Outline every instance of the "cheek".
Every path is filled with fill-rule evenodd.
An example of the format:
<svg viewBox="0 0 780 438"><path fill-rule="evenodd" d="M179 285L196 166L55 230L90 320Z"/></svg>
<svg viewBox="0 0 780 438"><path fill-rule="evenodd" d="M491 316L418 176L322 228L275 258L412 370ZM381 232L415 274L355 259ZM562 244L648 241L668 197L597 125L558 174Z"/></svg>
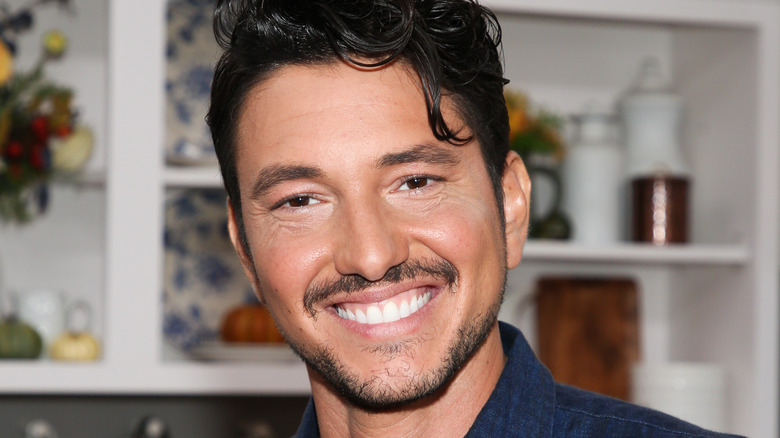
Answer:
<svg viewBox="0 0 780 438"><path fill-rule="evenodd" d="M421 243L436 255L452 263L458 272L459 279L458 288L464 293L458 293L454 304L453 315L462 313L471 317L484 313L487 307L493 305L504 285L505 267L504 242L499 220L494 208L465 208L462 203L450 209L443 209L439 214L428 216L426 222L432 224L420 239Z"/></svg>
<svg viewBox="0 0 780 438"><path fill-rule="evenodd" d="M425 225L417 229L423 243L439 255L451 262L469 263L475 265L495 262L503 252L503 241L501 237L500 224L495 208L478 202L468 203L460 202L456 203L445 203L434 211L419 218L420 222ZM460 265L456 264L459 270L468 269L468 265Z"/></svg>
<svg viewBox="0 0 780 438"><path fill-rule="evenodd" d="M264 242L263 246L250 243L258 252L253 255L255 266L258 276L260 289L267 303L277 318L287 318L291 315L296 315L301 312L304 292L316 275L316 267L323 250L315 245L304 245L303 242L311 242L317 239L308 239L280 238L269 233L258 233L257 241Z"/></svg>

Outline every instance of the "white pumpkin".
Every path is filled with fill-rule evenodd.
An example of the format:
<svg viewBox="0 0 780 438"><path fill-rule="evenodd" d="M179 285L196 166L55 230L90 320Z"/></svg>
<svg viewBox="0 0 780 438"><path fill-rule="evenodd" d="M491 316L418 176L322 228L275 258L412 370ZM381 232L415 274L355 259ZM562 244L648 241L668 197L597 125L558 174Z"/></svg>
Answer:
<svg viewBox="0 0 780 438"><path fill-rule="evenodd" d="M100 354L100 343L90 334L86 332L66 332L55 341L50 348L50 357L55 360L72 361L93 361L99 358Z"/></svg>

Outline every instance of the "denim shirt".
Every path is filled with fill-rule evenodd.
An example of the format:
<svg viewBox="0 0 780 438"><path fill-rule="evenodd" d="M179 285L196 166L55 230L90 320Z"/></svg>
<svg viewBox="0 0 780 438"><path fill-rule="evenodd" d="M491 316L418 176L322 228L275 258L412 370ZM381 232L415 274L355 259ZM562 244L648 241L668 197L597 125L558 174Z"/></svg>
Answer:
<svg viewBox="0 0 780 438"><path fill-rule="evenodd" d="M681 437L728 437L728 435L710 432L665 414L618 400L554 382L551 374L537 358L519 330L503 322L499 326L504 352L508 359L497 384L487 402L483 407L466 436L471 438L496 437ZM310 400L298 431L295 436L299 438L320 437L314 403Z"/></svg>

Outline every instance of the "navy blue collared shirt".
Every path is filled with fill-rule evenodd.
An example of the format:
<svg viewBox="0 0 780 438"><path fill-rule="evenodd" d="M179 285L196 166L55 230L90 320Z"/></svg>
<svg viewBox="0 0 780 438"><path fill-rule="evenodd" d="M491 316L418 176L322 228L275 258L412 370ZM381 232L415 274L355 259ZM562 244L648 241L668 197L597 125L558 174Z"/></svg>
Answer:
<svg viewBox="0 0 780 438"><path fill-rule="evenodd" d="M519 330L508 324L500 323L500 331L504 352L508 359L497 384L487 402L483 407L466 436L471 438L518 437L674 437L681 438L704 437L728 437L729 435L710 432L665 414L621 401L554 382L551 374L537 358ZM319 437L319 431L314 403L310 401L296 436L300 438Z"/></svg>

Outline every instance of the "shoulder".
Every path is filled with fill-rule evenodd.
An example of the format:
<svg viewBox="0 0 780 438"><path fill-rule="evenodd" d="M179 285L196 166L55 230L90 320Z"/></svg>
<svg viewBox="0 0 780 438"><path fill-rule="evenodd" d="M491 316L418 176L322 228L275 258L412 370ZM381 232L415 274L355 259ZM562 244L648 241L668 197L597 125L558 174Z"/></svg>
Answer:
<svg viewBox="0 0 780 438"><path fill-rule="evenodd" d="M730 435L711 432L663 413L635 405L619 400L585 391L566 385L556 384L555 411L555 435L567 435L577 433L587 436L668 437L690 438L695 437L729 437Z"/></svg>

